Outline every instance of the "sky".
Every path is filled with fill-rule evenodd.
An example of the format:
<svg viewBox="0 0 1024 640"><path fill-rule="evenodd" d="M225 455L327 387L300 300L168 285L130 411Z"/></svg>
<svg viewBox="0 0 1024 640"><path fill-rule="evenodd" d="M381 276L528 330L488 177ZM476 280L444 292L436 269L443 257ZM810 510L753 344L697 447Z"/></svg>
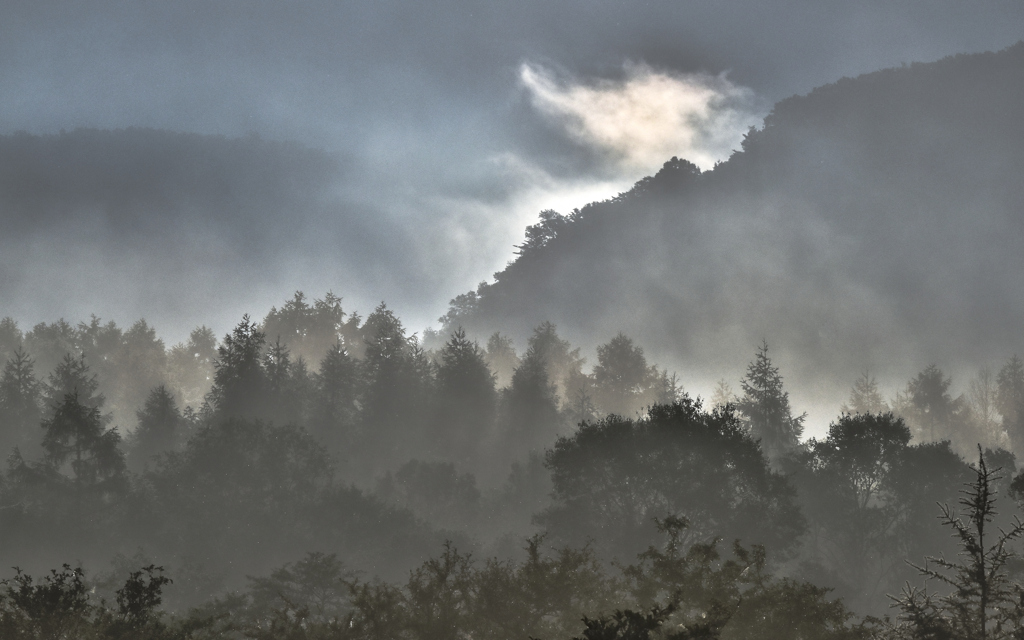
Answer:
<svg viewBox="0 0 1024 640"><path fill-rule="evenodd" d="M331 202L314 214L263 207L248 223L276 231L275 242L263 241L258 258L233 263L249 241L213 216L161 238L131 236L110 222L36 227L29 238L5 211L6 239L0 240L0 293L10 314L25 326L62 317L79 320L92 313L127 324L144 315L170 343L183 338L194 325L207 324L223 335L246 311L258 317L300 288L315 297L331 289L364 315L384 299L414 332L436 322L451 299L502 268L541 209L565 211L617 194L676 154L708 169L738 147L741 136L781 99L847 76L958 53L1001 49L1024 37L1024 5L1017 0L997 2L667 1L370 2L111 1L51 2L5 0L0 25L0 134L137 127L293 142L330 153L338 167L325 196Z"/></svg>

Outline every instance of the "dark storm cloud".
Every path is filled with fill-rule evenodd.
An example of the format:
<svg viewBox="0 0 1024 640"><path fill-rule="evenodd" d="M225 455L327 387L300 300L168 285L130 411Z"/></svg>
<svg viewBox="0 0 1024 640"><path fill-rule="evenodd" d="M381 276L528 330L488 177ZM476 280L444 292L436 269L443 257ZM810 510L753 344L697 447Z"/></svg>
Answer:
<svg viewBox="0 0 1024 640"><path fill-rule="evenodd" d="M0 132L54 133L62 129L142 127L296 141L343 158L343 167L317 185L315 203L298 189L250 208L241 229L229 213L211 214L199 221L151 224L141 203L128 218L94 223L77 235L40 217L16 253L8 250L2 279L9 304L25 313L58 313L63 300L80 300L59 313L153 315L138 283L126 297L65 280L51 304L37 305L31 291L46 291L49 273L29 247L70 246L65 263L93 265L78 271L97 278L109 268L195 283L186 291L213 296L214 283L231 283L239 300L278 301L295 288L331 287L363 308L386 297L417 326L440 314L448 298L501 268L530 218L541 208L581 206L590 197L610 194L638 175L615 177L618 166L539 112L520 78L523 63L554 70L582 87L627 80L630 64L646 64L657 73L727 75L736 87L750 87L762 105L833 79L907 61L933 59L950 53L1003 47L1020 37L1024 10L1018 2L991 2L969 7L957 2L872 3L818 2L533 2L161 2L6 2L0 27ZM153 321L202 322L204 310L160 316ZM217 255L217 260L180 259L198 250ZM11 232L21 224L6 214Z"/></svg>

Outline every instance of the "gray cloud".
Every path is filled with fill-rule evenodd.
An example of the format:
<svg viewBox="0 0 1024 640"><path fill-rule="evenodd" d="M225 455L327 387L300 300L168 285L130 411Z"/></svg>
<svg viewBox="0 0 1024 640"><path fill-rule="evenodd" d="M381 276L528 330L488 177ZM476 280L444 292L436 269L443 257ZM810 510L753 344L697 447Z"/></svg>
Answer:
<svg viewBox="0 0 1024 640"><path fill-rule="evenodd" d="M102 202L70 211L55 206L29 214L6 210L0 291L7 309L27 322L93 312L120 320L145 315L165 333L179 334L198 322L214 322L219 332L244 311L258 313L299 287L313 293L332 287L363 311L385 297L415 328L443 313L447 299L503 267L537 210L554 207L564 211L625 188L659 152L656 144L631 166L609 165L593 146L554 128L520 83L523 60L537 69L555 69L577 84L557 85L555 96L574 87L635 87L638 78L717 79L725 71L733 87L750 87L760 111L770 102L846 75L962 51L1001 48L1020 38L1024 7L1008 0L969 7L950 1L897 3L795 2L684 3L661 1L640 5L604 0L494 2L255 3L238 0L150 2L99 0L67 3L9 0L0 23L0 134L24 130L42 135L83 127L112 129L133 126L232 136L256 133L268 140L291 140L329 152L313 182L225 205L211 196L200 205L166 210L147 200ZM176 303L156 285L173 273L192 298ZM304 171L288 163L276 172L297 180ZM727 151L727 126L715 140L716 155Z"/></svg>

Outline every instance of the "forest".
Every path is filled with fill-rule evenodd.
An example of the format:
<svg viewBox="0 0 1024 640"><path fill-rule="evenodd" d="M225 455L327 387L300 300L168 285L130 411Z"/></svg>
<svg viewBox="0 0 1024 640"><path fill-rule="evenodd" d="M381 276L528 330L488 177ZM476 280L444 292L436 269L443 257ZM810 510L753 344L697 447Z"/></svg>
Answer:
<svg viewBox="0 0 1024 640"><path fill-rule="evenodd" d="M621 332L597 348L594 364L547 321L534 328L523 345L498 332L474 337L461 328L413 335L384 303L363 318L332 293L311 300L299 292L259 320L244 316L226 336L201 326L169 349L144 319L126 328L100 320L42 323L23 330L11 317L0 322L0 444L7 462L0 480L0 565L9 568L0 587L0 638L586 638L1011 638L1024 630L1024 565L1017 556L1024 482L1014 456L1024 448L1024 362L1009 353L998 372L983 370L956 396L949 376L933 365L913 374L896 397L885 398L869 372L852 382L849 396L822 438L802 438L805 416L793 407L768 342L754 345L744 378L721 382L711 399L688 395L676 374L649 362L642 346Z"/></svg>

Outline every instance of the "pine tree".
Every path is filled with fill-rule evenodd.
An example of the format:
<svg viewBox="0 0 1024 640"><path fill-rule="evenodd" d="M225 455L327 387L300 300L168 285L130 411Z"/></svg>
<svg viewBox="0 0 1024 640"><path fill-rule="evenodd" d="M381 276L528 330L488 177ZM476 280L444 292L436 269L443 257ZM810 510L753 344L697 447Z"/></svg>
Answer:
<svg viewBox="0 0 1024 640"><path fill-rule="evenodd" d="M1024 620L1024 586L1011 579L1009 563L1018 556L1010 544L1024 536L1024 524L1017 518L1005 529L995 527L995 485L1000 478L998 469L989 470L979 445L979 461L974 470L975 479L962 494L959 502L966 520L947 505L940 505L942 523L950 529L961 550L956 559L948 559L944 556L928 557L924 566L913 565L923 576L948 588L948 594L936 596L908 584L900 597L893 599L902 612L900 625L890 630L894 638L977 640L1001 640L1020 637Z"/></svg>
<svg viewBox="0 0 1024 640"><path fill-rule="evenodd" d="M857 380L852 388L849 402L841 407L841 413L850 414L874 414L887 413L889 409L879 390L876 380L865 371Z"/></svg>
<svg viewBox="0 0 1024 640"><path fill-rule="evenodd" d="M534 351L544 364L549 382L555 387L556 398L560 401L570 399L574 390L572 382L581 375L585 359L580 356L580 349L572 347L569 341L558 336L555 325L550 322L545 321L535 329L528 342L528 348Z"/></svg>
<svg viewBox="0 0 1024 640"><path fill-rule="evenodd" d="M539 350L531 346L513 375L511 384L505 395L506 453L517 459L531 450L538 450L550 445L557 435L561 425L555 386L549 381L547 365Z"/></svg>
<svg viewBox="0 0 1024 640"><path fill-rule="evenodd" d="M648 366L643 350L624 334L620 333L608 343L597 347L598 363L593 369L597 404L602 413L613 413L628 417L640 410L643 406L651 404L656 400L655 395L660 376L656 369Z"/></svg>
<svg viewBox="0 0 1024 640"><path fill-rule="evenodd" d="M311 413L311 431L334 450L347 450L351 445L352 432L356 424L358 413L357 403L359 379L358 363L340 343L336 343L321 360L318 372L313 375L313 395Z"/></svg>
<svg viewBox="0 0 1024 640"><path fill-rule="evenodd" d="M34 362L20 347L7 362L0 378L0 456L5 458L16 446L25 454L37 446L37 431L42 415L41 409L40 384L34 376Z"/></svg>
<svg viewBox="0 0 1024 640"><path fill-rule="evenodd" d="M793 451L798 447L806 414L796 417L792 416L788 393L783 390L783 379L778 368L773 365L768 355L768 346L766 340L759 349L754 361L749 364L747 375L740 383L745 396L737 403L737 408L743 415L748 429L753 439L760 441L762 450L769 459L776 459Z"/></svg>
<svg viewBox="0 0 1024 640"><path fill-rule="evenodd" d="M222 417L258 417L262 415L267 403L267 378L263 363L263 354L266 337L246 314L230 334L226 335L222 345L218 349L218 356L215 364L214 383L207 400L212 409Z"/></svg>
<svg viewBox="0 0 1024 640"><path fill-rule="evenodd" d="M361 415L363 444L374 450L368 463L379 464L412 455L422 449L425 423L429 416L427 405L431 365L417 345L414 337L407 337L399 319L382 303L369 315L363 328L367 335L364 358L362 362L363 382Z"/></svg>
<svg viewBox="0 0 1024 640"><path fill-rule="evenodd" d="M82 405L101 412L106 402L104 394L98 392L99 386L97 375L91 372L90 368L86 363L84 353L77 358L68 353L49 375L43 389L43 396L47 411L51 412L63 404L67 395L74 395ZM110 415L102 415L101 419L104 425L108 424L111 420Z"/></svg>
<svg viewBox="0 0 1024 640"><path fill-rule="evenodd" d="M95 487L120 479L124 469L124 459L119 447L120 437L116 429L106 430L99 409L82 402L76 391L66 395L63 401L54 408L53 416L41 423L44 429L43 446L46 463L60 471L67 470L72 476L77 487Z"/></svg>
<svg viewBox="0 0 1024 640"><path fill-rule="evenodd" d="M152 390L147 399L143 408L136 413L138 425L131 437L132 446L130 460L134 468L141 469L157 454L177 449L184 442L185 436L186 422L178 408L174 398L162 384Z"/></svg>
<svg viewBox="0 0 1024 640"><path fill-rule="evenodd" d="M458 327L440 352L441 363L437 371L437 387L432 428L435 438L434 443L437 453L448 459L461 462L469 461L478 451L484 437L488 435L495 419L496 403L495 378L487 366L482 352L477 343L468 339L463 329Z"/></svg>
<svg viewBox="0 0 1024 640"><path fill-rule="evenodd" d="M954 423L959 406L948 392L952 382L951 378L944 376L943 371L933 364L927 367L908 383L907 394L911 407L911 422L917 427L919 438L929 441L952 439L955 430Z"/></svg>
<svg viewBox="0 0 1024 640"><path fill-rule="evenodd" d="M496 378L496 385L500 388L507 387L511 382L511 378L515 370L520 365L520 360L513 346L512 339L495 331L488 339L485 358L489 368Z"/></svg>

